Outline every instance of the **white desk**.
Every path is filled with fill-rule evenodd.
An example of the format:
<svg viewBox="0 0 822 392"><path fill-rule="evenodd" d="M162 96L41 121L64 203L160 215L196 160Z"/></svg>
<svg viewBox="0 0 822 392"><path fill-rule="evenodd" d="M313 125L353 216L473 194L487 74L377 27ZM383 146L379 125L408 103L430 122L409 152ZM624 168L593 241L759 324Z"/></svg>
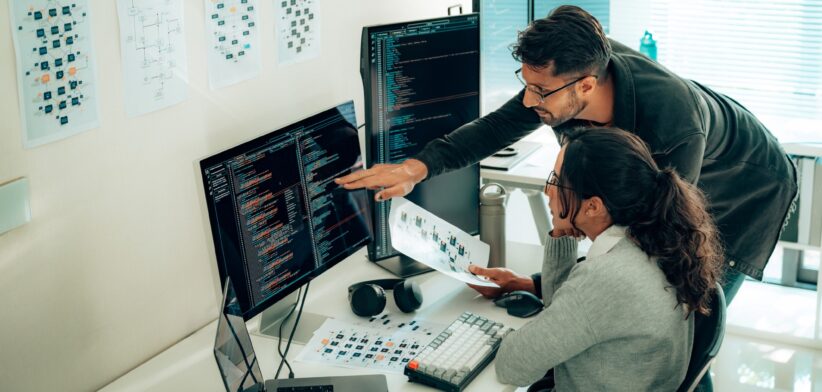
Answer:
<svg viewBox="0 0 822 392"><path fill-rule="evenodd" d="M225 391L212 352L216 331L216 320L105 387L100 391ZM421 284L423 295L423 304L416 315L447 325L465 310L505 323L514 328L519 328L528 320L508 316L504 309L494 306L492 302L479 296L464 284L438 273L434 272L411 278ZM345 320L357 317L351 312L347 299L347 287L351 284L365 280L392 277L387 271L367 261L364 248L312 281L304 310ZM507 252L508 267L526 275L541 270L543 247L535 245L509 242L506 248ZM293 343L288 356L297 377L364 374L373 373L366 369L352 369L297 362L294 359L303 347ZM252 333L252 340L265 378L273 378L275 367L279 362L275 347L277 340ZM500 384L497 380L493 361L469 384L468 391L515 391L514 386ZM390 390L429 391L433 389L422 385L408 382L405 375L388 374L387 379ZM386 307L393 312L399 312L391 299Z"/></svg>
<svg viewBox="0 0 822 392"><path fill-rule="evenodd" d="M520 189L527 197L534 219L540 241L544 241L547 234L551 229L550 216L547 209L547 202L543 192L548 175L553 168L556 157L559 153L560 147L552 133L548 128L542 128L522 140L541 143L542 147L532 153L524 160L508 171L482 168L480 173L483 184L491 182L498 183L509 190L516 188Z"/></svg>

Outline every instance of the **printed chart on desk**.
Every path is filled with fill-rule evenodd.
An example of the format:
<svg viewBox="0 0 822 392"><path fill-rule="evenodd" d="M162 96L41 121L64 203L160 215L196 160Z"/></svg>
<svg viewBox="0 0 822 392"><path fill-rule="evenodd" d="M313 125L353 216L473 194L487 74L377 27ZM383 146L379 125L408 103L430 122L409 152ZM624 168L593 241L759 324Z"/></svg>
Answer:
<svg viewBox="0 0 822 392"><path fill-rule="evenodd" d="M349 323L334 319L328 319L314 334L312 338L297 357L298 361L319 363L327 365L355 368L364 368L387 373L402 374L406 364L412 359L447 326L413 318L406 315L394 315L385 313L359 323Z"/></svg>
<svg viewBox="0 0 822 392"><path fill-rule="evenodd" d="M489 245L484 243L463 231L404 198L394 198L391 202L391 210L389 216L389 222L392 246L399 251L417 261L425 264L449 276L464 282L481 286L497 287L497 285L475 275L468 271L468 267L473 264L482 267L487 267L490 249Z"/></svg>

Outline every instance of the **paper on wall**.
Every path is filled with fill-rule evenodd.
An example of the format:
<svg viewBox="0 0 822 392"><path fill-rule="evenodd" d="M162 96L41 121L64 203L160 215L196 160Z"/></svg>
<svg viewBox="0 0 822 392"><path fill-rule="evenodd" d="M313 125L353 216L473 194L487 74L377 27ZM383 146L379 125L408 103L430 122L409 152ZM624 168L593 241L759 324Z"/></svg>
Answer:
<svg viewBox="0 0 822 392"><path fill-rule="evenodd" d="M97 83L94 50L91 39L90 16L87 0L66 1L50 0L36 0L18 1L9 1L17 69L19 104L21 115L24 147L29 148L58 140L99 126Z"/></svg>
<svg viewBox="0 0 822 392"><path fill-rule="evenodd" d="M187 97L188 80L187 73L186 51L183 20L183 5L181 0L118 0L117 5L120 28L121 54L123 66L125 108L129 118L165 108L184 101Z"/></svg>
<svg viewBox="0 0 822 392"><path fill-rule="evenodd" d="M275 0L276 14L276 29L278 53L278 64L283 65L291 64L319 57L321 50L319 13L320 9L320 0Z"/></svg>
<svg viewBox="0 0 822 392"><path fill-rule="evenodd" d="M205 7L208 72L209 83L212 90L238 83L259 76L261 69L261 59L257 19L256 0L204 0Z"/></svg>

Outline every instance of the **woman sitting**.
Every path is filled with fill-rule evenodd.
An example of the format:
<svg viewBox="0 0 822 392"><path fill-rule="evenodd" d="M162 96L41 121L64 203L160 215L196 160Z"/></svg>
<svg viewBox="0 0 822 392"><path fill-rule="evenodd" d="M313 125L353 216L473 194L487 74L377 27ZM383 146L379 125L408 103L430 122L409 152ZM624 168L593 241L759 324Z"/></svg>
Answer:
<svg viewBox="0 0 822 392"><path fill-rule="evenodd" d="M545 189L553 217L553 229L547 241L540 281L504 269L473 268L471 272L486 276L500 285L500 289L473 287L488 298L507 291L524 289L542 297L546 308L534 319L504 339L496 357L496 372L500 382L524 386L536 382L553 368L556 390L598 391L602 390L675 391L685 377L692 348L694 325L693 312L709 314L709 300L719 278L721 250L716 231L700 190L684 181L670 167L660 170L641 139L627 132L610 128L593 128L579 131L566 138ZM585 235L593 241L584 261L577 261L577 240L578 235Z"/></svg>

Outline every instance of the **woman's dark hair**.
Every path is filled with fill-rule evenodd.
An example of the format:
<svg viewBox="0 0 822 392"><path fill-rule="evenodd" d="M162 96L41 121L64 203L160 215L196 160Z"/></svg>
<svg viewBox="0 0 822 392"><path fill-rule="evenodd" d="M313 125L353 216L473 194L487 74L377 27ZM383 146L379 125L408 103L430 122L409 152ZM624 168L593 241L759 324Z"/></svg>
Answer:
<svg viewBox="0 0 822 392"><path fill-rule="evenodd" d="M720 277L722 249L715 225L706 208L706 200L699 189L685 181L671 168L660 170L643 141L638 137L620 129L600 127L574 130L565 136L565 154L557 189L562 210L559 216L564 219L570 215L573 225L583 200L596 196L601 198L615 225L627 226L626 234L646 253L657 258L657 263L676 292L677 302L684 305L688 314L693 311L707 315L710 311L710 295Z"/></svg>
<svg viewBox="0 0 822 392"><path fill-rule="evenodd" d="M517 61L538 69L553 66L553 75L588 74L596 75L603 79L611 54L611 46L599 22L591 15L579 7L564 5L553 10L547 17L533 21L525 30L519 33L517 43L512 46L512 55Z"/></svg>

